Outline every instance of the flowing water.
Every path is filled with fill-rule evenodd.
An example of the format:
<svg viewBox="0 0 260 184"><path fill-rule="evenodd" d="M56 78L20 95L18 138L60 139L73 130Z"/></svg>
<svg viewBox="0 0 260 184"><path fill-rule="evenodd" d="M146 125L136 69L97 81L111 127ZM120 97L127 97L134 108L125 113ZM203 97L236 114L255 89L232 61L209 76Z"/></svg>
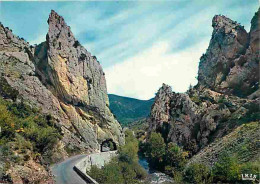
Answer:
<svg viewBox="0 0 260 184"><path fill-rule="evenodd" d="M153 170L149 167L149 163L147 162L146 158L145 158L141 156L139 156L139 164L147 171L148 175L148 179L149 183L154 184L160 184L173 183L173 178L172 178L169 176L161 172L160 172Z"/></svg>

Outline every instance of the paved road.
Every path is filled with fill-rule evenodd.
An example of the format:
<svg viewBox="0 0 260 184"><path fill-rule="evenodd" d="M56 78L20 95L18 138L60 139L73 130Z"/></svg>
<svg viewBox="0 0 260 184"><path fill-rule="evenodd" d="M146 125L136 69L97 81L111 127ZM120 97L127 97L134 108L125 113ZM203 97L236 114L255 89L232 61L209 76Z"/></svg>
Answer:
<svg viewBox="0 0 260 184"><path fill-rule="evenodd" d="M77 155L66 160L51 167L52 173L54 176L56 182L54 183L59 184L86 184L86 182L73 170L73 166L79 161L87 155Z"/></svg>

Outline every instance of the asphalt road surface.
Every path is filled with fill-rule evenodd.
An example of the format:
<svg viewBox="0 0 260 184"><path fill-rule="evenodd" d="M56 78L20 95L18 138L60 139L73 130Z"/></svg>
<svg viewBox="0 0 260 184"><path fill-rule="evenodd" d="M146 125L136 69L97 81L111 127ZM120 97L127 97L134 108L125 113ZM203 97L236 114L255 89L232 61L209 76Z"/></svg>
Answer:
<svg viewBox="0 0 260 184"><path fill-rule="evenodd" d="M86 184L86 183L73 169L74 165L78 162L84 157L87 155L76 155L78 156L74 156L60 163L56 164L51 167L52 173L54 175L55 183L58 184Z"/></svg>

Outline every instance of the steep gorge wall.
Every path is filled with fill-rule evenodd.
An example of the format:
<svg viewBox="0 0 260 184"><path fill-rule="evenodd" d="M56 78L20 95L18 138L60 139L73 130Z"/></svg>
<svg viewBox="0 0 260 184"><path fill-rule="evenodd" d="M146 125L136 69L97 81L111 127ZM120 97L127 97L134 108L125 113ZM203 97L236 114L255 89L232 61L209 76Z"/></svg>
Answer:
<svg viewBox="0 0 260 184"><path fill-rule="evenodd" d="M220 138L227 134L243 123L260 120L259 113L260 98L259 89L259 35L260 27L259 9L251 21L251 28L250 33L247 33L242 26L224 16L215 16L213 19L213 34L208 48L206 52L201 58L199 66L198 79L198 85L189 90L184 94L172 92L171 88L164 84L158 91L156 95L155 102L152 107L150 116L148 120L149 126L148 132L156 131L161 133L166 142L174 142L182 146L193 154L197 153L200 149L206 146L217 138Z"/></svg>
<svg viewBox="0 0 260 184"><path fill-rule="evenodd" d="M246 97L257 91L259 87L259 37L260 26L259 9L252 19L250 32L248 34L242 25L224 16L215 16L212 21L213 31L209 46L205 54L201 57L199 66L198 79L198 85L205 86L215 91L227 94L233 94L240 97Z"/></svg>
<svg viewBox="0 0 260 184"><path fill-rule="evenodd" d="M121 127L110 111L106 87L105 75L96 57L91 55L75 38L69 27L65 23L64 19L52 10L48 20L49 30L45 41L35 47L30 45L22 39L13 35L10 29L0 25L0 75L1 81L12 88L18 94L13 95L4 89L1 89L1 95L6 98L12 98L12 100L23 101L39 108L44 113L52 116L58 127L60 127L63 137L59 145L57 150L62 150L61 153L57 153L56 157L65 157L67 153L63 150L70 150L78 152L91 152L100 150L100 143L107 139L111 139L118 144L124 144L124 135Z"/></svg>

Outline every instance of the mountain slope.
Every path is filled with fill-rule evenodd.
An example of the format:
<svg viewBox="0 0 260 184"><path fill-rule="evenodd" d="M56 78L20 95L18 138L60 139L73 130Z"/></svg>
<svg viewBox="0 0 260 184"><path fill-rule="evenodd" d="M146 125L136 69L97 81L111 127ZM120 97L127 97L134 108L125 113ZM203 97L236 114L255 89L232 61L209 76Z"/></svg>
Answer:
<svg viewBox="0 0 260 184"><path fill-rule="evenodd" d="M126 126L131 123L145 118L149 115L151 107L154 101L154 99L146 100L140 100L132 98L120 96L112 94L109 94L108 96L109 98L110 108L120 123L121 125Z"/></svg>
<svg viewBox="0 0 260 184"><path fill-rule="evenodd" d="M215 141L203 149L197 154L189 161L188 165L195 162L202 163L206 165L212 166L218 159L218 157L222 157L221 156L226 154L231 155L236 155L238 159L242 162L257 161L259 161L260 156L259 147L257 148L256 144L257 145L260 138L259 130L260 128L260 122L252 122L250 123L241 125L229 134Z"/></svg>

